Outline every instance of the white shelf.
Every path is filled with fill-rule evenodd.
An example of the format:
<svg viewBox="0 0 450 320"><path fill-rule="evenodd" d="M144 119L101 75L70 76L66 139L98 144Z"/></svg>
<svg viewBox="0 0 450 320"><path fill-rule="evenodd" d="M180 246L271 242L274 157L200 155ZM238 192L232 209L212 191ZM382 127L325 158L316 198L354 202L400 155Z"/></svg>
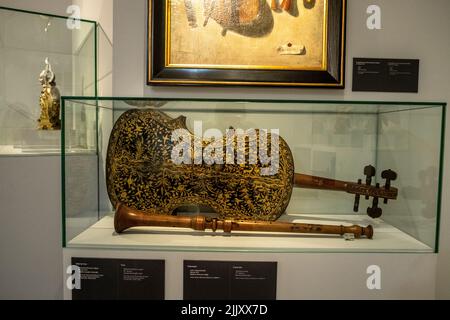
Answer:
<svg viewBox="0 0 450 320"><path fill-rule="evenodd" d="M307 252L338 252L385 253L396 252L432 253L433 249L391 225L379 219L375 220L365 216L351 215L294 215L284 216L282 221L304 223L347 225L357 224L363 226L371 224L374 228L374 240L364 238L347 241L340 236L324 235L287 234L283 233L234 232L231 236L220 232L198 232L187 229L151 227L133 228L120 235L115 233L113 225L113 214L102 219L67 243L67 248L96 248L128 250L177 251L212 252L277 252L284 253Z"/></svg>
<svg viewBox="0 0 450 320"><path fill-rule="evenodd" d="M54 148L46 147L40 147L32 148L28 147L26 148L10 146L0 146L0 156L5 157L12 156L10 157L19 156L61 156L61 150L60 146ZM66 151L65 156L77 155L96 155L96 150L87 149L83 149L71 149L70 151Z"/></svg>

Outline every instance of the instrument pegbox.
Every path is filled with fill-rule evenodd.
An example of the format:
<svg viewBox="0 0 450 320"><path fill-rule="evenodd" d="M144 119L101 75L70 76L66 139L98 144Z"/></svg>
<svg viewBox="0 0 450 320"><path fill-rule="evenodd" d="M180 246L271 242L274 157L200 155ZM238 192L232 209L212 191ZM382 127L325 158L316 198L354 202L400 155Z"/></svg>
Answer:
<svg viewBox="0 0 450 320"><path fill-rule="evenodd" d="M391 182L396 180L397 178L398 177L396 172L389 169L390 170L387 170L383 171L381 177L386 180L385 187L383 187L387 190L390 190L391 186ZM384 199L384 204L386 204L388 203L388 199Z"/></svg>
<svg viewBox="0 0 450 320"><path fill-rule="evenodd" d="M364 167L364 174L366 177L366 184L367 186L371 186L372 180L376 173L376 168L371 165ZM354 212L358 212L359 211L360 199L361 195L357 194L355 196L354 208ZM360 178L358 181L358 185L360 185L362 184L362 180ZM366 196L366 199L369 200L369 196Z"/></svg>
<svg viewBox="0 0 450 320"><path fill-rule="evenodd" d="M376 175L376 168L370 165L364 168L364 174L366 177L366 187L370 187L372 189L371 193L378 196L373 196L373 200L372 207L367 208L367 214L372 218L379 218L382 214L382 210L379 206L379 198L383 198L383 192L378 192L382 190L380 187L380 183L377 183L373 188L372 185L373 179ZM391 190L391 182L397 180L397 173L389 169L382 172L381 177L386 180L384 190L389 191ZM354 210L356 212L358 212L360 200L360 196L358 193L355 197ZM360 178L358 181L358 185L362 185L362 181ZM365 198L368 200L370 199L370 195L366 194ZM388 203L388 199L384 197L384 203L387 204Z"/></svg>

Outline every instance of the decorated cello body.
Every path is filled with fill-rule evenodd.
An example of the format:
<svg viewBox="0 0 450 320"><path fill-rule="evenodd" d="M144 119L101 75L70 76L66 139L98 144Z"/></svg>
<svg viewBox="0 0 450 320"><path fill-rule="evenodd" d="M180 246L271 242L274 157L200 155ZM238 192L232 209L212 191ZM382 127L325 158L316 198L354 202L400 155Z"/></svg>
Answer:
<svg viewBox="0 0 450 320"><path fill-rule="evenodd" d="M209 207L223 218L230 218L268 220L275 220L284 213L289 203L293 187L294 166L292 154L287 144L283 139L279 138L279 164L276 174L261 176L262 163L250 164L248 160L243 164L237 164L237 158L232 165L229 160L223 164L197 164L193 162L186 164L175 164L172 160L173 149L176 144L172 138L177 129L187 130L184 117L173 119L158 110L144 109L129 111L122 115L116 123L110 138L107 161L107 187L112 204L122 203L129 207L159 214L173 214L179 207L192 205ZM245 157L250 160L250 141L246 141ZM208 147L204 141L196 141L204 147ZM192 135L193 146L197 138ZM233 140L230 144L237 144L237 139ZM258 133L255 138L259 141ZM269 135L268 142L272 140ZM227 143L224 138L223 145Z"/></svg>

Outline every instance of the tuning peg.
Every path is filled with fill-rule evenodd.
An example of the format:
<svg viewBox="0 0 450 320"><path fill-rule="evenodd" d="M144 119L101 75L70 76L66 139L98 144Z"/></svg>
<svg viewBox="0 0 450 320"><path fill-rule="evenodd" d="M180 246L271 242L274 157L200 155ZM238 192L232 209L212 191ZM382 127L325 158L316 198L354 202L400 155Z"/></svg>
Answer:
<svg viewBox="0 0 450 320"><path fill-rule="evenodd" d="M358 194L355 195L354 209L353 209L355 213L359 212L360 199L360 195ZM360 185L362 184L362 180L360 178L358 181L359 186Z"/></svg>
<svg viewBox="0 0 450 320"><path fill-rule="evenodd" d="M374 197L373 202L373 206L368 208L367 210L367 214L372 218L377 218L381 217L382 213L382 209L378 207L379 202L379 198L378 197ZM379 188L381 184L377 183L375 188Z"/></svg>
<svg viewBox="0 0 450 320"><path fill-rule="evenodd" d="M374 207L369 207L367 210L367 214L372 218L377 218L381 217L382 213L382 209L377 206L372 206Z"/></svg>
<svg viewBox="0 0 450 320"><path fill-rule="evenodd" d="M391 185L391 181L395 181L397 178L397 174L396 172L389 169L382 172L382 175L381 175L383 179L386 179L386 183L385 188L388 189L389 189Z"/></svg>
<svg viewBox="0 0 450 320"><path fill-rule="evenodd" d="M370 186L372 183L372 179L376 174L376 168L371 165L364 167L364 175L366 175L366 185ZM366 196L366 200L369 200L370 197L368 196Z"/></svg>
<svg viewBox="0 0 450 320"><path fill-rule="evenodd" d="M364 173L366 176L366 184L369 185L371 184L372 179L376 174L376 168L371 165L369 165L364 168Z"/></svg>
<svg viewBox="0 0 450 320"><path fill-rule="evenodd" d="M382 172L382 178L386 180L385 187L386 190L389 190L391 187L391 182L396 180L397 178L397 173L389 169ZM386 204L388 203L388 199L384 199L384 203Z"/></svg>

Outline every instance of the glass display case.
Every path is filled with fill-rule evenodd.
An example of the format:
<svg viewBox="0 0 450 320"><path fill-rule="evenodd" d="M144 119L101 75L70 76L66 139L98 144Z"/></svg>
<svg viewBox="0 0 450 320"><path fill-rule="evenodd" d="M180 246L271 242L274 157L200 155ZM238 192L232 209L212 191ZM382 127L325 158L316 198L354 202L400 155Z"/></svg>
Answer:
<svg viewBox="0 0 450 320"><path fill-rule="evenodd" d="M40 98L42 87L40 80L40 75L46 65L44 61L48 58L56 78L56 85L62 95L97 96L96 70L97 30L95 21L82 20L77 23L71 23L67 18L58 16L12 9L0 7L0 155L27 155L60 153L60 130L37 130L41 111L40 104Z"/></svg>
<svg viewBox="0 0 450 320"><path fill-rule="evenodd" d="M74 248L102 248L174 251L304 252L437 252L438 248L443 146L446 103L296 101L260 101L106 98L63 97L62 101L63 129L62 149L64 247ZM129 147L145 157L131 157L121 165L128 166L139 165L141 176L168 164L160 161L160 155L167 151L151 148L141 130L153 130L149 123L155 115L168 123L184 126L197 137L205 137L212 132L222 132L257 129L259 133L269 130L283 142L277 150L288 149L296 173L309 177L323 177L331 180L315 180L315 188L304 187L296 181L296 186L287 197L287 209L279 208L281 215L276 222L315 224L337 226L373 226L373 239L354 239L337 235L260 232L238 232L228 235L221 232L200 231L178 228L139 226L121 234L114 231L114 196L111 197L111 158L118 154L107 153L109 145L122 138L124 150ZM177 208L177 215L218 214L211 207L190 203ZM395 198L386 202L382 196L355 191L370 185L371 190L396 190ZM141 122L120 133L115 130L132 114ZM115 180L115 184L129 185L131 192L144 196L139 188L131 187L132 179L120 181ZM176 182L169 180L150 186L147 193L156 188L169 188ZM223 175L223 166L208 163L209 169L214 170L213 175ZM234 203L237 212L242 201L247 201L248 194L242 193L242 197L235 196ZM215 191L218 199L224 195L227 186L223 184ZM191 175L194 185L204 183L201 175ZM162 135L160 140L176 142L178 138L168 138ZM133 136L142 138L141 142L126 140ZM160 122L155 122L155 130L160 130ZM287 181L284 188L292 188L291 182ZM251 196L257 198L260 194L255 191ZM275 195L270 201L279 201ZM180 198L184 191L179 189Z"/></svg>

